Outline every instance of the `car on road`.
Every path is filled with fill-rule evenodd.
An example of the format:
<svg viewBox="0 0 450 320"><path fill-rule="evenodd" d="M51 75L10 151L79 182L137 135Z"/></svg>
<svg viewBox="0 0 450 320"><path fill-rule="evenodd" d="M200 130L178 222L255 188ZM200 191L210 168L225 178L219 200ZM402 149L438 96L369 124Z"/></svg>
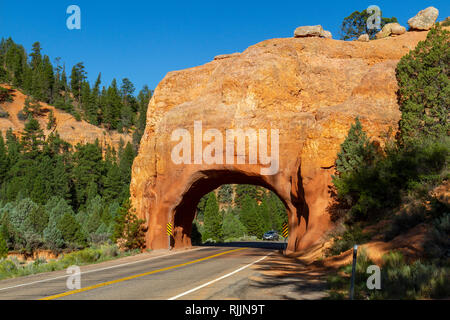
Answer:
<svg viewBox="0 0 450 320"><path fill-rule="evenodd" d="M279 240L279 236L277 232L275 231L269 231L265 233L264 232L263 239L264 240Z"/></svg>

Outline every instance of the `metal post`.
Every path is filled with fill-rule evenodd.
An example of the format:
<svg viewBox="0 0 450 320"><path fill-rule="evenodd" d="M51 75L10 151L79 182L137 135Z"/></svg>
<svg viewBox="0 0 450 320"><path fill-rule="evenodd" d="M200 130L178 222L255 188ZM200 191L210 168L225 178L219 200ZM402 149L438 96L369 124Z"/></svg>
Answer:
<svg viewBox="0 0 450 320"><path fill-rule="evenodd" d="M350 300L353 300L354 298L354 286L356 267L357 257L357 253L358 245L354 245L353 250L353 256L352 273L351 277L350 294Z"/></svg>
<svg viewBox="0 0 450 320"><path fill-rule="evenodd" d="M168 250L172 249L171 248L170 241L171 243L171 235L167 232L166 231L168 238ZM168 216L168 223L171 223L171 215L169 211Z"/></svg>

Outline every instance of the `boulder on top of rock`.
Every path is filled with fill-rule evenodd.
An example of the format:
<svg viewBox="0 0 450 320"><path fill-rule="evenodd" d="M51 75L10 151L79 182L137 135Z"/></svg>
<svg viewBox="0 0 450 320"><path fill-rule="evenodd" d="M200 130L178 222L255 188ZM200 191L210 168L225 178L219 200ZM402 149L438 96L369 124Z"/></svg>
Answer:
<svg viewBox="0 0 450 320"><path fill-rule="evenodd" d="M376 39L379 39L387 37L393 35L400 35L406 33L406 28L397 23L389 23L385 25L384 25L381 31L376 34Z"/></svg>
<svg viewBox="0 0 450 320"><path fill-rule="evenodd" d="M332 39L332 33L330 31L324 30L322 34L321 33L321 37L328 38L328 39Z"/></svg>
<svg viewBox="0 0 450 320"><path fill-rule="evenodd" d="M408 20L408 24L410 28L410 30L429 30L432 28L436 21L438 17L439 13L438 9L437 9L433 7L429 7L425 9L420 11L417 15L413 17Z"/></svg>
<svg viewBox="0 0 450 320"><path fill-rule="evenodd" d="M315 26L301 26L297 28L294 32L294 37L298 38L299 37L319 37L323 36L324 32L323 28L320 24Z"/></svg>
<svg viewBox="0 0 450 320"><path fill-rule="evenodd" d="M369 42L370 40L369 35L367 34L363 34L359 36L357 40L358 41L365 42Z"/></svg>

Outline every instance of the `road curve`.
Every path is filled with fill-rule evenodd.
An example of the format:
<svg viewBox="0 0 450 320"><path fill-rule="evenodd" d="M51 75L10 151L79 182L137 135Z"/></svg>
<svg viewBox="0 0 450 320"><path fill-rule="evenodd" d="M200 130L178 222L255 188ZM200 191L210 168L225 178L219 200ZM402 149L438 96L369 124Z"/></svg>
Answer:
<svg viewBox="0 0 450 320"><path fill-rule="evenodd" d="M71 290L67 288L67 275L65 271L54 272L46 274L0 281L0 299L17 300L35 300L39 299L48 300L64 299L79 300L120 300L124 299L141 300L198 299L201 292L207 292L208 288L213 286L223 290L235 281L241 281L243 276L248 276L248 271L250 267L265 259L265 257L276 251L279 245L275 244L271 247L242 247L242 244L228 244L230 245L203 247L198 249L172 253L154 258L147 258L126 263L120 259L106 267L96 266L82 267L81 276L81 288Z"/></svg>

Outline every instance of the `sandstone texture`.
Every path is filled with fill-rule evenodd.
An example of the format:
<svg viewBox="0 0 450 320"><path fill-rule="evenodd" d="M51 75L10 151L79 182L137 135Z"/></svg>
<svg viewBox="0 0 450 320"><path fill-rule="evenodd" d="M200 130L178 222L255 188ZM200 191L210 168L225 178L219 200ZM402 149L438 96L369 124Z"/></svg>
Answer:
<svg viewBox="0 0 450 320"><path fill-rule="evenodd" d="M430 30L433 26L435 24L436 20L438 17L439 13L438 9L437 9L433 7L429 7L425 9L420 11L417 15L413 17L408 20L408 24L410 28L410 30Z"/></svg>
<svg viewBox="0 0 450 320"><path fill-rule="evenodd" d="M93 143L97 138L102 146L110 145L117 150L121 139L124 143L131 142L131 135L124 134L120 134L116 131L108 131L83 121L76 121L72 115L45 103L40 102L42 109L42 116L36 117L46 137L53 131L57 131L62 139L74 146L78 143ZM4 137L6 132L10 127L16 135L20 135L24 128L25 122L18 119L17 115L23 108L27 96L16 90L13 93L13 102L9 103L2 103L1 108L9 113L9 117L5 118L0 118L0 131ZM56 123L56 128L49 130L47 128L49 110L53 111ZM4 88L11 88L7 85L0 85Z"/></svg>
<svg viewBox="0 0 450 320"><path fill-rule="evenodd" d="M153 249L167 248L169 239L166 233L166 223L174 223L174 237L170 241L175 248L191 246L190 236L196 205L202 196L223 184L242 183L259 185L274 191L285 204L289 219L289 236L287 252L300 251L317 243L331 224L328 209L331 202L330 187L336 157L351 125L358 115L370 138L382 144L390 128L395 132L400 116L396 95L397 85L395 70L398 60L426 38L426 32L409 32L394 38L387 38L382 41L361 42L355 41L350 42L308 37L267 40L252 46L240 54L226 59L217 59L204 65L180 71L169 72L157 87L149 104L146 129L132 171L131 200L138 216L146 221L146 246ZM250 164L246 147L244 164L219 164L215 163L175 164L170 154L179 141L172 141L172 133L177 129L186 129L192 137L191 145L194 145L194 121L201 121L203 130L216 129L224 135L226 129L279 129L279 171L273 175L261 175L261 169L268 166L260 163ZM321 27L315 27L310 33L300 29L297 34L320 33ZM244 155L233 152L234 159ZM203 142L203 148L209 143Z"/></svg>

